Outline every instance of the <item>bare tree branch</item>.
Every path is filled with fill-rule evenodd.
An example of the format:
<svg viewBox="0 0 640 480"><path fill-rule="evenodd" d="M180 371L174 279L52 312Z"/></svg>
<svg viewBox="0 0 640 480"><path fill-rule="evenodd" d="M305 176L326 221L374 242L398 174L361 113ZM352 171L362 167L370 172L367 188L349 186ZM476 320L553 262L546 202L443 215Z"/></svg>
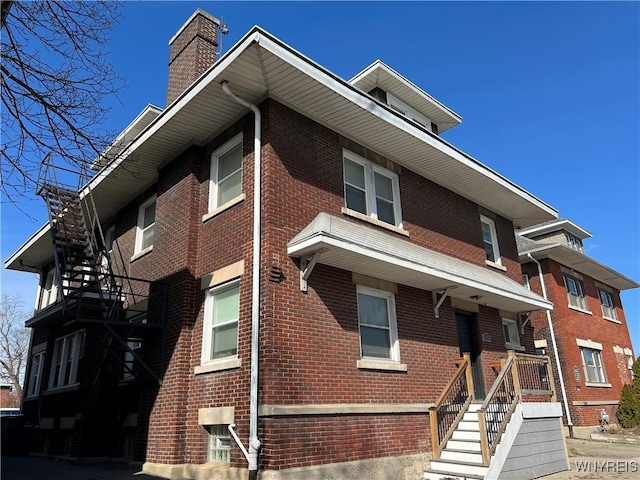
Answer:
<svg viewBox="0 0 640 480"><path fill-rule="evenodd" d="M0 299L0 379L11 384L18 399L22 398L22 388L24 371L28 354L29 342L29 333L24 323L28 317L27 313L22 310L23 303L19 296L15 295L11 296L3 295Z"/></svg>
<svg viewBox="0 0 640 480"><path fill-rule="evenodd" d="M120 18L121 3L110 1L37 1L2 1L2 27L0 80L2 104L2 116L0 156L0 191L6 201L16 204L20 197L30 197L36 183L39 163L49 153L61 164L66 164L78 171L102 154L115 136L115 132L104 132L103 125L109 110L102 101L106 96L115 96L125 82L105 59L109 33Z"/></svg>

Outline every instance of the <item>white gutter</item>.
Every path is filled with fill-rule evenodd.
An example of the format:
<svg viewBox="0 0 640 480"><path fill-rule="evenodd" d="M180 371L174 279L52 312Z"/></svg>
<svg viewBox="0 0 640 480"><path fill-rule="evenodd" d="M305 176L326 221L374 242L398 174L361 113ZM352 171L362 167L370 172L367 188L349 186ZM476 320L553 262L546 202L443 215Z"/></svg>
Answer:
<svg viewBox="0 0 640 480"><path fill-rule="evenodd" d="M249 479L257 478L258 464L258 455L261 443L258 437L258 396L259 352L260 304L260 270L261 228L261 115L258 107L247 102L234 94L230 89L226 80L221 83L223 91L238 103L250 109L254 114L255 121L254 126L254 190L253 213L253 251L252 274L252 308L251 367L250 390L250 427L248 452L242 445L236 434L234 438L245 455L249 464Z"/></svg>
<svg viewBox="0 0 640 480"><path fill-rule="evenodd" d="M559 360L558 352L555 335L552 322L551 314L550 310L546 310L547 319L551 338L554 352L561 390L567 418L567 422L570 438L573 438L573 425L569 408L562 370ZM548 300L546 288L541 265L529 252L527 255L537 266L542 290L542 294L545 299Z"/></svg>

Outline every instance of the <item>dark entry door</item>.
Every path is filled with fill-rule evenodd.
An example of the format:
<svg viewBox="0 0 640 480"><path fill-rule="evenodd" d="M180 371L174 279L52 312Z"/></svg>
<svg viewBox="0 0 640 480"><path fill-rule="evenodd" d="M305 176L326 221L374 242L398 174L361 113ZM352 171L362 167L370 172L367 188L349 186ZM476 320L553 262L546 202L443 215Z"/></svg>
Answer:
<svg viewBox="0 0 640 480"><path fill-rule="evenodd" d="M483 400L485 396L485 392L484 379L482 371L482 367L475 326L475 316L471 314L460 312L456 312L456 322L459 346L461 357L464 352L469 352L471 361L473 382L476 400Z"/></svg>

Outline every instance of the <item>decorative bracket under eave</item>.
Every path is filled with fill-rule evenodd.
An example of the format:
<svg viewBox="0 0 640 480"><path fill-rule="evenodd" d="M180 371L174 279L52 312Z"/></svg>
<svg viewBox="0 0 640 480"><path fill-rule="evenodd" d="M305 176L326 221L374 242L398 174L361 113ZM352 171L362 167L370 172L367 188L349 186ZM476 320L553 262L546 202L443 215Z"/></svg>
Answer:
<svg viewBox="0 0 640 480"><path fill-rule="evenodd" d="M320 254L327 250L325 249L319 249L311 254L304 256L300 257L300 290L303 292L307 292L308 288L307 282L309 277L313 270L319 258Z"/></svg>
<svg viewBox="0 0 640 480"><path fill-rule="evenodd" d="M435 318L439 318L439 309L447 297L448 295L448 291L452 288L456 288L453 286L447 287L443 289L435 291L432 291L432 298L434 306L434 314ZM436 298L439 292L441 295L440 299Z"/></svg>

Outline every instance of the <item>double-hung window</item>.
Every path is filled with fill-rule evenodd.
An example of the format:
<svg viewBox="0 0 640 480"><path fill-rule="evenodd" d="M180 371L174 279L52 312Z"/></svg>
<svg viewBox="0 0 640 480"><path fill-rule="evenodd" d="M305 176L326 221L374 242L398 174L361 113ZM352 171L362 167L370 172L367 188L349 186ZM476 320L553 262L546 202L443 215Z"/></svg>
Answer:
<svg viewBox="0 0 640 480"><path fill-rule="evenodd" d="M598 289L598 293L602 308L603 317L612 320L617 320L617 317L612 295L610 292L603 290Z"/></svg>
<svg viewBox="0 0 640 480"><path fill-rule="evenodd" d="M154 195L142 203L139 209L135 249L136 254L152 247L153 246L154 238L156 210L156 196Z"/></svg>
<svg viewBox="0 0 640 480"><path fill-rule="evenodd" d="M400 362L397 332L394 293L361 286L357 286L357 303L361 350L362 358L389 360Z"/></svg>
<svg viewBox="0 0 640 480"><path fill-rule="evenodd" d="M53 355L49 380L49 388L56 388L77 383L77 375L79 360L83 357L85 332L83 331L62 337L57 339L54 344Z"/></svg>
<svg viewBox="0 0 640 480"><path fill-rule="evenodd" d="M230 463L230 448L231 444L230 439L230 435L227 425L212 425L207 427L209 435L208 462L225 463Z"/></svg>
<svg viewBox="0 0 640 480"><path fill-rule="evenodd" d="M55 269L51 269L48 273L42 290L41 302L40 303L40 308L44 308L55 303L58 298L58 277Z"/></svg>
<svg viewBox="0 0 640 480"><path fill-rule="evenodd" d="M576 308L587 311L586 299L583 285L581 281L568 275L564 275L564 280L567 292L568 300L569 305Z"/></svg>
<svg viewBox="0 0 640 480"><path fill-rule="evenodd" d="M480 216L481 223L483 243L487 261L500 265L501 261L496 228L494 220L483 215Z"/></svg>
<svg viewBox="0 0 640 480"><path fill-rule="evenodd" d="M236 282L219 287L213 288L207 292L205 302L205 314L201 363L205 364L214 361L237 356L238 346L239 300L239 283Z"/></svg>
<svg viewBox="0 0 640 480"><path fill-rule="evenodd" d="M208 207L210 212L232 201L242 194L242 171L243 149L243 135L240 133L213 152L211 159L210 176L209 204Z"/></svg>
<svg viewBox="0 0 640 480"><path fill-rule="evenodd" d="M587 382L596 383L606 383L606 378L603 366L601 354L600 350L584 347L580 347L582 362L586 380Z"/></svg>
<svg viewBox="0 0 640 480"><path fill-rule="evenodd" d="M372 218L402 228L398 175L370 162L346 150L343 152L344 172L344 191L346 208Z"/></svg>
<svg viewBox="0 0 640 480"><path fill-rule="evenodd" d="M31 358L31 362L28 383L27 381L27 386L26 397L34 396L40 393L40 389L45 356L45 350L32 354Z"/></svg>

